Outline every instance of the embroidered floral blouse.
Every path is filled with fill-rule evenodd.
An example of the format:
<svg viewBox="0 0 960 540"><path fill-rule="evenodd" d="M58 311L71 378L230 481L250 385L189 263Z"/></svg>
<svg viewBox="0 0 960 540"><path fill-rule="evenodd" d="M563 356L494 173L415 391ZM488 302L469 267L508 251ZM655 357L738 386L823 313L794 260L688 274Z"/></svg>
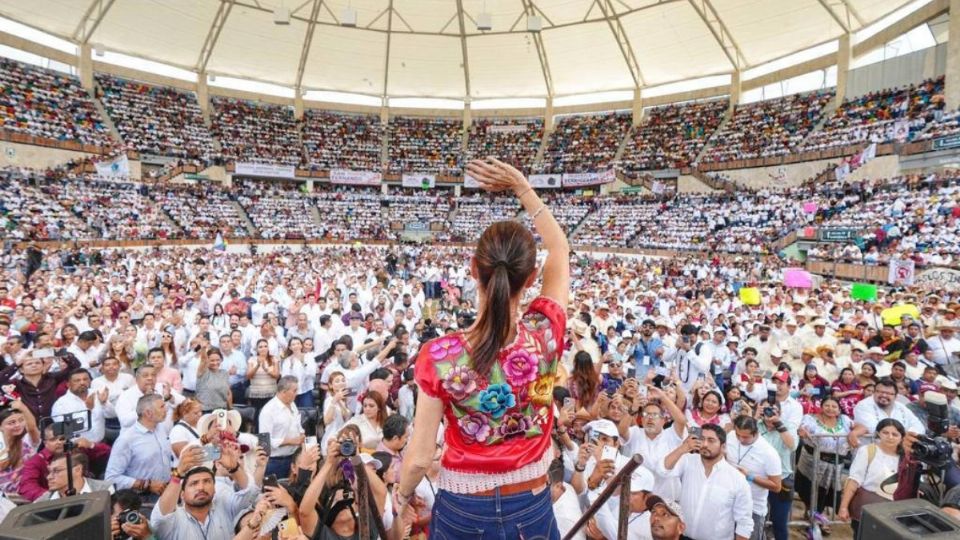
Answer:
<svg viewBox="0 0 960 540"><path fill-rule="evenodd" d="M439 488L459 493L470 493L534 479L545 474L552 459L549 435L554 421L552 404L558 361L562 352L566 316L558 303L546 297L539 297L533 301L517 326L517 335L515 341L500 351L499 361L494 363L488 376L483 378L471 368L470 346L461 332L435 339L423 347L416 362L415 376L421 390L444 402L445 436L447 448L442 457Z"/></svg>

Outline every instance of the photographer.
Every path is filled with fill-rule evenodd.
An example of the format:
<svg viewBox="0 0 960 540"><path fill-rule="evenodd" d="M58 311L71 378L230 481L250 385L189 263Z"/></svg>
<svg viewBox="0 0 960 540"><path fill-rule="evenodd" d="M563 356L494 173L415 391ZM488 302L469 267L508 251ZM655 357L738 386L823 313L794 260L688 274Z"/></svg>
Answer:
<svg viewBox="0 0 960 540"><path fill-rule="evenodd" d="M149 525L148 518L139 512L142 504L140 497L133 490L123 489L115 492L111 497L112 508L111 521L111 537L118 540L149 540L153 538Z"/></svg>
<svg viewBox="0 0 960 540"><path fill-rule="evenodd" d="M55 500L68 496L67 492L70 485L68 481L68 473L71 477L72 485L76 495L92 493L98 491L108 491L113 492L113 485L109 482L86 478L89 471L89 462L85 453L75 452L70 454L72 470L67 471L67 455L63 454L53 459L48 467L47 480L49 491L38 499L38 501Z"/></svg>

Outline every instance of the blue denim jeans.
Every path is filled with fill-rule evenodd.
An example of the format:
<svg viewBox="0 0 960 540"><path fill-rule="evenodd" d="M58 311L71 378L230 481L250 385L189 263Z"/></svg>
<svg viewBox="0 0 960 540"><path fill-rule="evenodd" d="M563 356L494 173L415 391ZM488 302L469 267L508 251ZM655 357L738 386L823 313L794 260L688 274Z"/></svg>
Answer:
<svg viewBox="0 0 960 540"><path fill-rule="evenodd" d="M492 496L477 496L457 494L442 490L438 492L432 511L430 534L431 540L561 540L553 510L550 489L544 489L535 495L530 492L500 497L499 492Z"/></svg>
<svg viewBox="0 0 960 540"><path fill-rule="evenodd" d="M777 493L770 492L768 495L769 510L769 517L771 521L775 540L787 540L789 536L788 524L791 516L793 491L791 490L790 497L782 497ZM794 475L790 474L785 480L794 478Z"/></svg>

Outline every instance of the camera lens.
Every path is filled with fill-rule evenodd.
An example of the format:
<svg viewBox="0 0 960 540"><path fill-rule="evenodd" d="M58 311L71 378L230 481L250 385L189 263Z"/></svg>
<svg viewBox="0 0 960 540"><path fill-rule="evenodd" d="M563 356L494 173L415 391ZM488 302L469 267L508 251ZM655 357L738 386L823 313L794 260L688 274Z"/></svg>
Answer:
<svg viewBox="0 0 960 540"><path fill-rule="evenodd" d="M346 457L352 457L356 452L356 447L352 440L345 440L340 443L340 452L341 456Z"/></svg>

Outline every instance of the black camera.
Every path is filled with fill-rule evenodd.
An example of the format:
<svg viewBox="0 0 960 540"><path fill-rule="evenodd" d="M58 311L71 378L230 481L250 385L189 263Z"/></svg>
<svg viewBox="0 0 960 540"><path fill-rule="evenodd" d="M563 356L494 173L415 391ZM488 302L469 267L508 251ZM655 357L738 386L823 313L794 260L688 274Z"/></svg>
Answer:
<svg viewBox="0 0 960 540"><path fill-rule="evenodd" d="M356 453L356 446L353 441L348 439L340 442L339 452L342 457L353 457Z"/></svg>
<svg viewBox="0 0 960 540"><path fill-rule="evenodd" d="M775 408L768 406L764 407L762 412L763 416L769 418L775 416L777 412Z"/></svg>
<svg viewBox="0 0 960 540"><path fill-rule="evenodd" d="M123 510L118 516L118 520L120 524L128 523L129 524L137 524L141 523L141 517L139 513L135 510Z"/></svg>
<svg viewBox="0 0 960 540"><path fill-rule="evenodd" d="M912 456L919 461L930 467L938 469L945 467L952 461L953 450L949 441L942 437L931 437L924 435L918 435L917 439L912 448Z"/></svg>

